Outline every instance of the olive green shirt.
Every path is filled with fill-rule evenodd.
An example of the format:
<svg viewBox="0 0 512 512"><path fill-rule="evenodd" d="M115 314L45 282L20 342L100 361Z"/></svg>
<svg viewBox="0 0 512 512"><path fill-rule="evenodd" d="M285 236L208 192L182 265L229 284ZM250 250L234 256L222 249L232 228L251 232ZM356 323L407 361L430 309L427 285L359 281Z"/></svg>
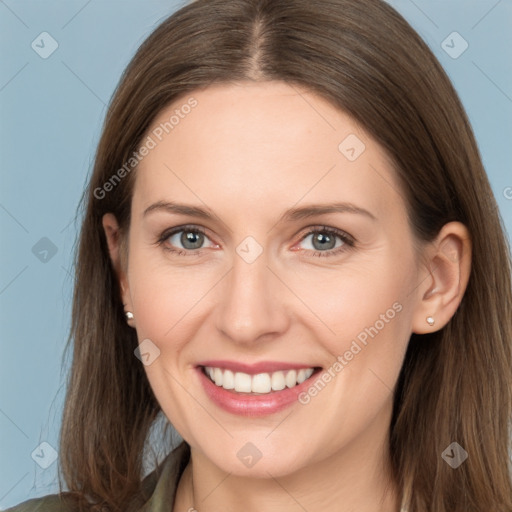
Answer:
<svg viewBox="0 0 512 512"><path fill-rule="evenodd" d="M190 454L188 445L182 443L165 458L158 468L144 478L140 492L133 499L126 512L172 512L177 486L182 473L188 462ZM56 495L51 495L41 498L32 499L7 510L6 512L77 512L76 502L70 498L69 492Z"/></svg>

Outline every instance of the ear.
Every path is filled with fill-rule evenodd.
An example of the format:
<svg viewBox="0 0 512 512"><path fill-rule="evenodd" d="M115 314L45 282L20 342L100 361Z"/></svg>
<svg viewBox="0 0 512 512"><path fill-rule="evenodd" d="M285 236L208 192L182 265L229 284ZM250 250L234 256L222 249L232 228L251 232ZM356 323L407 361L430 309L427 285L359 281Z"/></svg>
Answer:
<svg viewBox="0 0 512 512"><path fill-rule="evenodd" d="M466 227L460 222L450 222L443 227L434 241L428 244L423 255L425 268L420 276L421 282L417 289L417 302L413 317L412 332L420 334L437 331L446 325L453 316L460 304L466 289L471 269L471 242L469 233Z"/></svg>
<svg viewBox="0 0 512 512"><path fill-rule="evenodd" d="M133 312L132 303L127 276L126 271L126 263L121 245L121 235L119 226L116 217L111 213L106 213L102 219L102 223L106 238L110 257L112 264L118 279L121 291L121 298L123 302L125 312ZM134 326L133 317L126 320L130 326Z"/></svg>

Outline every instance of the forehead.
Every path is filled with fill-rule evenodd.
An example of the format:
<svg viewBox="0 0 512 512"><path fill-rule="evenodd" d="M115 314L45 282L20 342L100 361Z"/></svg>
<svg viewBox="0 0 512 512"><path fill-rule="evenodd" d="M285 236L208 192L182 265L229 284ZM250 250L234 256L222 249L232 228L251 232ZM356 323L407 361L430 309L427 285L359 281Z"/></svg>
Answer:
<svg viewBox="0 0 512 512"><path fill-rule="evenodd" d="M382 149L352 118L319 96L296 86L280 82L215 85L182 97L161 111L145 135L154 141L154 146L137 167L134 201L139 208L146 208L151 201L175 199L196 203L200 200L212 207L253 208L289 207L302 200L313 201L365 200L365 206L380 209L395 201L398 189L391 163Z"/></svg>

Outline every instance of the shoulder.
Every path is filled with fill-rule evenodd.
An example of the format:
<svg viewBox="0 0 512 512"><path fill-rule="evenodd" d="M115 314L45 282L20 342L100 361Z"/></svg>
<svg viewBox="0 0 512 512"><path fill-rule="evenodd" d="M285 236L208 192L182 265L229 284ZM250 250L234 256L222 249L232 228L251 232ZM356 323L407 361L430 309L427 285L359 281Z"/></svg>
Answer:
<svg viewBox="0 0 512 512"><path fill-rule="evenodd" d="M28 500L12 508L7 509L6 512L74 512L78 509L74 505L75 501L68 498L66 493L56 495L50 495L45 497Z"/></svg>
<svg viewBox="0 0 512 512"><path fill-rule="evenodd" d="M190 449L187 443L182 442L167 456L157 468L144 478L141 484L140 493L134 497L129 507L129 512L155 512L163 510L172 510L177 486L180 478L190 458ZM63 493L30 500L8 509L4 512L78 512L79 508L76 500L70 492Z"/></svg>

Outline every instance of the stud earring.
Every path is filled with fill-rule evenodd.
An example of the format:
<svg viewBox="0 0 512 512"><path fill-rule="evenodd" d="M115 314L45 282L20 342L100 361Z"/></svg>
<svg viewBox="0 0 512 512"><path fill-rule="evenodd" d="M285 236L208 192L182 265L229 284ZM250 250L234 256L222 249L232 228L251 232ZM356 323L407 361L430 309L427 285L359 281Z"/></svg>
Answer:
<svg viewBox="0 0 512 512"><path fill-rule="evenodd" d="M134 316L132 312L128 311L126 313L125 311L126 319L129 320L133 320L134 318Z"/></svg>
<svg viewBox="0 0 512 512"><path fill-rule="evenodd" d="M432 316L428 316L426 319L426 322L431 326L433 326L435 322L434 318Z"/></svg>

